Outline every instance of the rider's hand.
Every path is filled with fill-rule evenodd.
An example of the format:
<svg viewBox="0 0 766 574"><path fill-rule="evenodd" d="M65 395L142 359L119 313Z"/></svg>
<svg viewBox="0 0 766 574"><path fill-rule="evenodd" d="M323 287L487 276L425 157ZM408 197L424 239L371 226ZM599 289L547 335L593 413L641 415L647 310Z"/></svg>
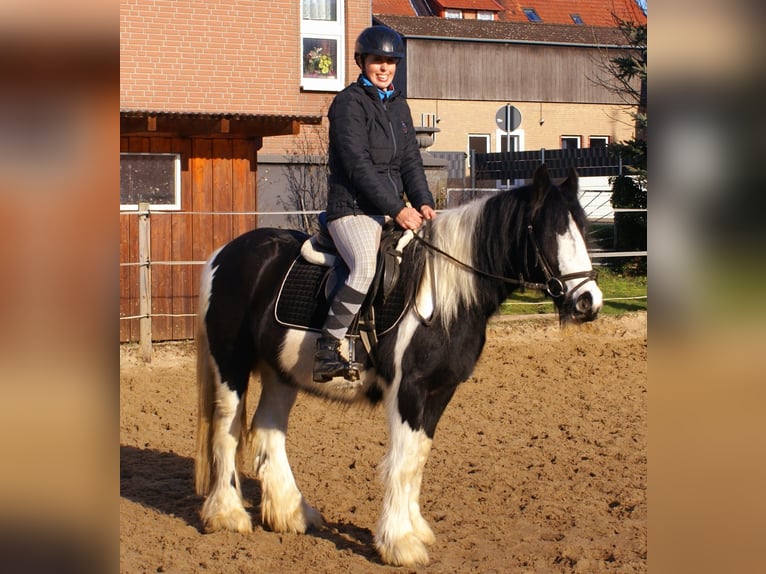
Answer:
<svg viewBox="0 0 766 574"><path fill-rule="evenodd" d="M415 230L419 228L423 221L423 217L419 211L411 207L405 207L396 214L395 219L396 223L405 230Z"/></svg>
<svg viewBox="0 0 766 574"><path fill-rule="evenodd" d="M421 214L425 220L430 220L436 218L437 214L435 210L428 205L423 205L420 209Z"/></svg>

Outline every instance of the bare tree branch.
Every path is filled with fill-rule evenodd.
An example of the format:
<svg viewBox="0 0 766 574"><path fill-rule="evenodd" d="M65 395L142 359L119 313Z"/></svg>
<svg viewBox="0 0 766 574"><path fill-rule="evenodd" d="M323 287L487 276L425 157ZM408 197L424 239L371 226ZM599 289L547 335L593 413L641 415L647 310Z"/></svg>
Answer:
<svg viewBox="0 0 766 574"><path fill-rule="evenodd" d="M314 129L304 128L294 140L294 148L286 155L287 163L283 170L287 184L287 197L281 197L279 202L286 210L303 212L299 215L287 216L292 225L310 234L316 231L317 219L304 212L324 210L326 205L327 191L329 136L327 128L324 124Z"/></svg>

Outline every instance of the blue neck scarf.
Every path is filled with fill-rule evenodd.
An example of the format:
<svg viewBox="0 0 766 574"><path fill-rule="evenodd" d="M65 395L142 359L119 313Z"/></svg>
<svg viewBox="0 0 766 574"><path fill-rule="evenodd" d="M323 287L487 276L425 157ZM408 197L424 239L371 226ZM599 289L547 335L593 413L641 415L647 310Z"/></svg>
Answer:
<svg viewBox="0 0 766 574"><path fill-rule="evenodd" d="M382 90L374 85L366 76L362 75L362 82L365 86L376 87L379 96L382 102L391 96L390 95L394 93L393 85L390 85L391 89L387 91L386 90Z"/></svg>

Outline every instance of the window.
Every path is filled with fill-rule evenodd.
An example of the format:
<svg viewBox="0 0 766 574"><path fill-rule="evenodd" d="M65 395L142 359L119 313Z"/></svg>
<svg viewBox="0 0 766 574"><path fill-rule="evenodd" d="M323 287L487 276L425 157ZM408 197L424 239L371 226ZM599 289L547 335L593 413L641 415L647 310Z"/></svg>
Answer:
<svg viewBox="0 0 766 574"><path fill-rule="evenodd" d="M594 148L601 148L605 147L609 145L609 136L590 136L589 141L589 147Z"/></svg>
<svg viewBox="0 0 766 574"><path fill-rule="evenodd" d="M440 118L434 113L421 113L421 126L430 127L437 127L437 125L440 121Z"/></svg>
<svg viewBox="0 0 766 574"><path fill-rule="evenodd" d="M494 19L494 13L490 11L478 11L477 14L477 18L478 20L482 20L493 21Z"/></svg>
<svg viewBox="0 0 766 574"><path fill-rule="evenodd" d="M498 136L499 150L501 152L515 151L519 151L519 139L518 135L512 134L505 132L501 132L501 135Z"/></svg>
<svg viewBox="0 0 766 574"><path fill-rule="evenodd" d="M463 15L461 10L453 9L445 9L444 16L445 18L450 19L462 19Z"/></svg>
<svg viewBox="0 0 766 574"><path fill-rule="evenodd" d="M489 153L490 138L489 134L468 134L468 146L469 156L472 152L479 153Z"/></svg>
<svg viewBox="0 0 766 574"><path fill-rule="evenodd" d="M542 22L542 20L534 8L522 8L523 13L524 13L530 22Z"/></svg>
<svg viewBox="0 0 766 574"><path fill-rule="evenodd" d="M583 25L584 23L580 15L575 13L571 14L570 15L570 16L575 25Z"/></svg>
<svg viewBox="0 0 766 574"><path fill-rule="evenodd" d="M138 209L138 204L142 202L149 203L154 210L181 210L181 195L180 154L166 153L120 153L120 209L128 211Z"/></svg>
<svg viewBox="0 0 766 574"><path fill-rule="evenodd" d="M581 147L581 136L561 136L561 149L576 149Z"/></svg>
<svg viewBox="0 0 766 574"><path fill-rule="evenodd" d="M301 87L306 90L321 91L339 91L344 88L345 52L344 43L343 0L302 0L301 41L301 60L302 64Z"/></svg>

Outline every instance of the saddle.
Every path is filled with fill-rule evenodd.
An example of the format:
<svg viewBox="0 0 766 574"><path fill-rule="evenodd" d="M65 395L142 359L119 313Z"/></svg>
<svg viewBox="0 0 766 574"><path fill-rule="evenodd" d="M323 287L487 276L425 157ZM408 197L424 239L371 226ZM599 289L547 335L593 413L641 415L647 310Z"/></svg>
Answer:
<svg viewBox="0 0 766 574"><path fill-rule="evenodd" d="M331 302L337 291L344 283L349 270L336 250L326 226L325 213L319 216L320 229L304 242L298 255L284 277L276 301L275 313L277 322L289 328L317 331L321 331ZM399 282L401 258L405 247L414 236L413 232L401 230L391 221L384 225L377 258L376 273L366 298L348 334L353 337L361 335L367 351L376 344L378 336L385 334L397 324L413 300L413 295Z"/></svg>

